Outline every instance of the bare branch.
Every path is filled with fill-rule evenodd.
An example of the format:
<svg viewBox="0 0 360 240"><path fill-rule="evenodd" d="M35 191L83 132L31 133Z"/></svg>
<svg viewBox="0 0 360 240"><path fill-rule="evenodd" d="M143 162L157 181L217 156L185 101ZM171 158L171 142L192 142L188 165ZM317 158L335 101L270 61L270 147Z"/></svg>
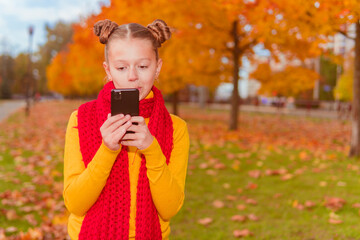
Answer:
<svg viewBox="0 0 360 240"><path fill-rule="evenodd" d="M355 40L355 38L351 37L345 32L341 30L337 30L337 32L341 34L347 38L353 40Z"/></svg>

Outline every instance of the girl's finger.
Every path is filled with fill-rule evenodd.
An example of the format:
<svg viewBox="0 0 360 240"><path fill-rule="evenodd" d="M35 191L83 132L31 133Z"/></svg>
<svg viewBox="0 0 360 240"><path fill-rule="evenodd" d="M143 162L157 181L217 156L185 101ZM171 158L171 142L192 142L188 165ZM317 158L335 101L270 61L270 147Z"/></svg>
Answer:
<svg viewBox="0 0 360 240"><path fill-rule="evenodd" d="M138 137L136 133L128 133L124 135L122 139L123 140L134 140L138 138ZM130 127L129 129L126 131L130 131Z"/></svg>
<svg viewBox="0 0 360 240"><path fill-rule="evenodd" d="M145 124L145 119L141 116L133 116L132 118L131 116L131 121L134 122L136 122L140 125Z"/></svg>
<svg viewBox="0 0 360 240"><path fill-rule="evenodd" d="M111 133L111 135L115 142L119 142L124 136L126 133L126 132L131 125L131 124L132 123L128 122L126 123Z"/></svg>
<svg viewBox="0 0 360 240"><path fill-rule="evenodd" d="M139 126L139 125L132 124L128 130L129 131L133 131L131 132L137 133L143 131L143 126ZM131 122L133 123L132 120Z"/></svg>
<svg viewBox="0 0 360 240"><path fill-rule="evenodd" d="M117 129L123 125L127 123L130 123L129 126L131 126L131 121L130 120L129 122L130 118L129 116L126 116L113 123L109 126L108 127L106 131L110 133L114 132Z"/></svg>
<svg viewBox="0 0 360 240"><path fill-rule="evenodd" d="M109 127L111 125L119 120L125 116L122 114L117 115L108 117L108 119L103 123L102 128L106 128L105 129Z"/></svg>
<svg viewBox="0 0 360 240"><path fill-rule="evenodd" d="M121 145L126 146L132 146L137 147L139 143L139 141L133 140L129 140L123 141L123 139L120 143Z"/></svg>

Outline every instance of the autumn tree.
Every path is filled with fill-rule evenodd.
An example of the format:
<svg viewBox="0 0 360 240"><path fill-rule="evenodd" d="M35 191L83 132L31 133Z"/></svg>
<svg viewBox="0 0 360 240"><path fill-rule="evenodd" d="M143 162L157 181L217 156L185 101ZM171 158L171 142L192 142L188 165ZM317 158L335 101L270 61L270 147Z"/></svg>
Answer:
<svg viewBox="0 0 360 240"><path fill-rule="evenodd" d="M312 1L292 2L293 7L289 7L283 0L274 0L276 7L282 14L283 19L286 19L286 24L290 26L294 26L297 34L308 39L318 39L324 43L331 42L334 35L340 33L350 39L354 39L355 45L354 56L355 54L354 67L353 91L352 114L352 127L351 146L349 154L351 156L360 156L360 21L360 3L356 0L348 0L344 1L336 0L324 0ZM350 26L355 26L355 32L349 32L348 30ZM312 46L319 47L319 44Z"/></svg>
<svg viewBox="0 0 360 240"><path fill-rule="evenodd" d="M7 99L11 98L12 94L11 88L12 88L13 79L14 75L14 59L8 54L6 53L0 56L0 70L1 76L0 95L1 98Z"/></svg>
<svg viewBox="0 0 360 240"><path fill-rule="evenodd" d="M352 101L353 99L353 87L354 73L352 68L351 70L344 72L340 77L337 82L337 84L334 90L334 94L336 99L342 101Z"/></svg>
<svg viewBox="0 0 360 240"><path fill-rule="evenodd" d="M35 54L39 60L34 63L34 68L39 71L39 78L37 81L37 90L42 93L47 92L47 87L46 68L50 63L52 58L60 51L65 48L70 41L73 33L72 28L70 23L67 23L60 21L51 26L48 24L45 25L46 35L46 40L45 44L41 45L37 53Z"/></svg>
<svg viewBox="0 0 360 240"><path fill-rule="evenodd" d="M20 93L24 94L24 84L25 78L27 74L28 70L29 59L28 54L24 53L19 53L14 59L14 75L13 79L12 92L20 94Z"/></svg>

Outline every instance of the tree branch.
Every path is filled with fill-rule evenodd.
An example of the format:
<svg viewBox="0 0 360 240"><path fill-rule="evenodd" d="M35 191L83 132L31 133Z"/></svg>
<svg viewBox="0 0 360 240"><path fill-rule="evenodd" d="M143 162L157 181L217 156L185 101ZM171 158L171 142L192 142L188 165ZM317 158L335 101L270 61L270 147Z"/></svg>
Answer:
<svg viewBox="0 0 360 240"><path fill-rule="evenodd" d="M239 48L240 52L243 52L247 49L254 46L256 44L257 40L258 39L253 39L253 40L243 46L242 46Z"/></svg>
<svg viewBox="0 0 360 240"><path fill-rule="evenodd" d="M349 39L354 40L356 39L351 37L347 34L347 33L341 30L336 30L336 31L344 36Z"/></svg>

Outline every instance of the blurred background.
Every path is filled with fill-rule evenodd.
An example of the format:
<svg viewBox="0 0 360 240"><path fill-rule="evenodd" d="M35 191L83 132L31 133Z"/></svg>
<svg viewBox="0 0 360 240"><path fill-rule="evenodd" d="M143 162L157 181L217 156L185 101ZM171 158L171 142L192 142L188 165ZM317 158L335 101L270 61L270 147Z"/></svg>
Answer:
<svg viewBox="0 0 360 240"><path fill-rule="evenodd" d="M356 0L318 0L297 1L271 0L170 0L124 0L6 1L0 0L0 239L67 239L66 228L68 213L63 203L62 195L64 139L68 117L81 103L95 98L105 82L105 73L102 66L104 59L104 47L93 33L93 24L99 20L110 19L120 24L134 22L146 25L158 18L165 20L172 30L172 38L160 48L163 67L157 85L163 92L169 111L187 120L191 139L191 145L184 207L172 221L172 239L226 239L239 238L268 239L357 239L360 234L359 196L360 112L360 2Z"/></svg>

